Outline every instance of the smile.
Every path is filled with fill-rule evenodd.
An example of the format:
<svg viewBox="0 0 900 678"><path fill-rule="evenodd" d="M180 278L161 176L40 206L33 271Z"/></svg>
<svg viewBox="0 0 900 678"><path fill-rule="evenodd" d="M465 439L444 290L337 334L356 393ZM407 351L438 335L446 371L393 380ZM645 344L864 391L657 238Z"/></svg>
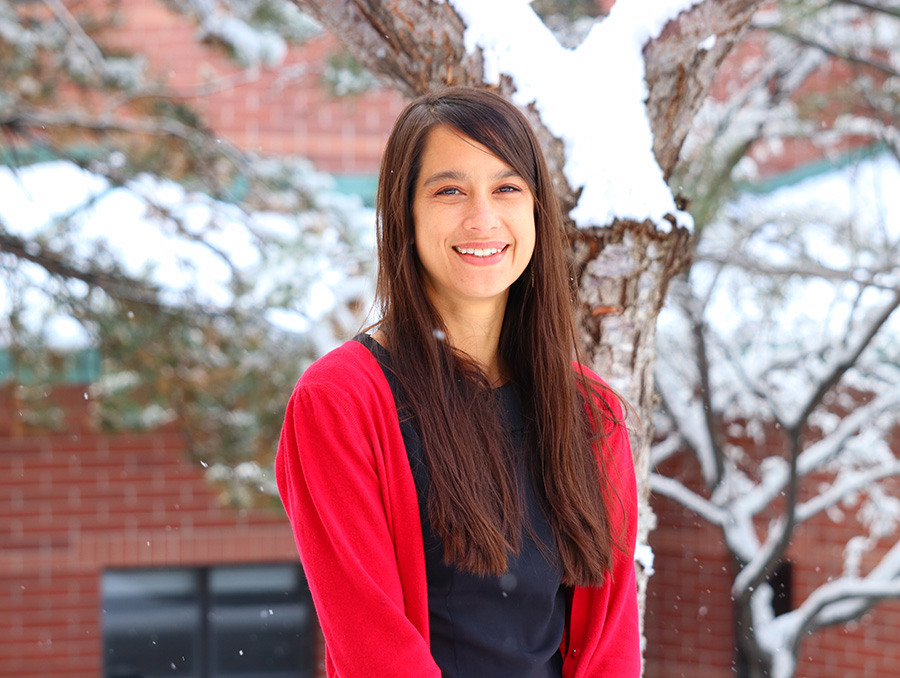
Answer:
<svg viewBox="0 0 900 678"><path fill-rule="evenodd" d="M492 248L467 248L453 247L453 249L459 253L479 257L488 257L499 253L506 249L507 246L500 248L490 247Z"/></svg>

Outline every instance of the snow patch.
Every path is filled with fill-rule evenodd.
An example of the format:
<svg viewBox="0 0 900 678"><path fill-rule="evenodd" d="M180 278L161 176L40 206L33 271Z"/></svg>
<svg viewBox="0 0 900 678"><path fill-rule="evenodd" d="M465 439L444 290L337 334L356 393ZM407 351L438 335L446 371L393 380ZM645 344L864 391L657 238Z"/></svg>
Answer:
<svg viewBox="0 0 900 678"><path fill-rule="evenodd" d="M655 573L654 566L654 553L651 546L645 543L637 543L635 550L635 561L640 564L644 572L647 576L651 576Z"/></svg>
<svg viewBox="0 0 900 678"><path fill-rule="evenodd" d="M699 51L707 51L712 50L715 45L717 41L717 37L715 34L711 34L711 35L699 43L698 43L697 47Z"/></svg>

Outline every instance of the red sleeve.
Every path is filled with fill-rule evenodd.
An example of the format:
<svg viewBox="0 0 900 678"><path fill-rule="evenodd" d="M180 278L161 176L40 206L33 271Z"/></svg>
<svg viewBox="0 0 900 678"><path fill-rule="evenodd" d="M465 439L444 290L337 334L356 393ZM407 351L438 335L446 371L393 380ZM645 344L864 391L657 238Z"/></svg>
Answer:
<svg viewBox="0 0 900 678"><path fill-rule="evenodd" d="M637 497L635 471L629 438L620 404L611 392L604 397L601 387L597 396L609 404L614 418L622 423L607 423L607 436L600 461L605 466L610 483L613 487L609 501L611 524L622 548L614 548L612 570L602 586L578 588L574 591L570 613L569 644L563 671L564 678L604 678L611 675L620 678L638 678L641 673L640 639L634 555L637 531ZM582 367L585 374L602 385L602 381L588 369Z"/></svg>
<svg viewBox="0 0 900 678"><path fill-rule="evenodd" d="M276 475L280 495L293 528L295 538L326 643L329 675L344 678L367 678L373 676L440 677L440 672L429 652L426 601L424 624L420 614L416 624L410 618L410 609L419 610L420 602L410 600L409 585L400 575L411 566L402 546L397 544L397 532L419 524L417 507L409 522L398 524L391 486L397 480L387 476L396 473L384 459L392 451L384 449L400 435L394 410L392 422L382 403L371 402L374 391L346 370L322 377L326 369L312 367L314 377L301 379L289 402L276 460Z"/></svg>

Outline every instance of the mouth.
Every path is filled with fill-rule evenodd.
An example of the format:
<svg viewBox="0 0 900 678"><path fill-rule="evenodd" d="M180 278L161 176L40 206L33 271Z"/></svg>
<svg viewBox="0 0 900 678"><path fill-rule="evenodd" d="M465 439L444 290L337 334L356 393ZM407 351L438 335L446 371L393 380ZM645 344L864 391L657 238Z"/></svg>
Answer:
<svg viewBox="0 0 900 678"><path fill-rule="evenodd" d="M509 245L505 245L502 247L488 247L482 248L462 247L454 246L453 249L460 254L473 256L481 258L489 257L500 253L507 249Z"/></svg>

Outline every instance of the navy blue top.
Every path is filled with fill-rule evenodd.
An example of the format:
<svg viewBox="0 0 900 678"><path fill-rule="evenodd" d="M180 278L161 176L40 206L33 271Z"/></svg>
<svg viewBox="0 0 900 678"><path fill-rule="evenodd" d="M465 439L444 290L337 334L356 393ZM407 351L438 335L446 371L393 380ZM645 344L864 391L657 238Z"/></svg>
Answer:
<svg viewBox="0 0 900 678"><path fill-rule="evenodd" d="M551 529L541 509L525 459L528 449L527 426L520 398L513 384L508 383L496 390L504 427L510 436L531 529L523 531L518 557L510 554L507 572L501 576L480 577L445 563L443 544L428 520L427 501L430 482L421 441L414 422L408 417L400 416L400 426L417 490L423 534L428 600L431 653L446 678L561 678L562 658L559 648L563 636L566 616L566 591L561 582L562 567ZM356 339L365 345L379 362L401 413L400 386L390 368L390 356L384 348L368 335L359 335ZM546 546L539 548L535 537Z"/></svg>

